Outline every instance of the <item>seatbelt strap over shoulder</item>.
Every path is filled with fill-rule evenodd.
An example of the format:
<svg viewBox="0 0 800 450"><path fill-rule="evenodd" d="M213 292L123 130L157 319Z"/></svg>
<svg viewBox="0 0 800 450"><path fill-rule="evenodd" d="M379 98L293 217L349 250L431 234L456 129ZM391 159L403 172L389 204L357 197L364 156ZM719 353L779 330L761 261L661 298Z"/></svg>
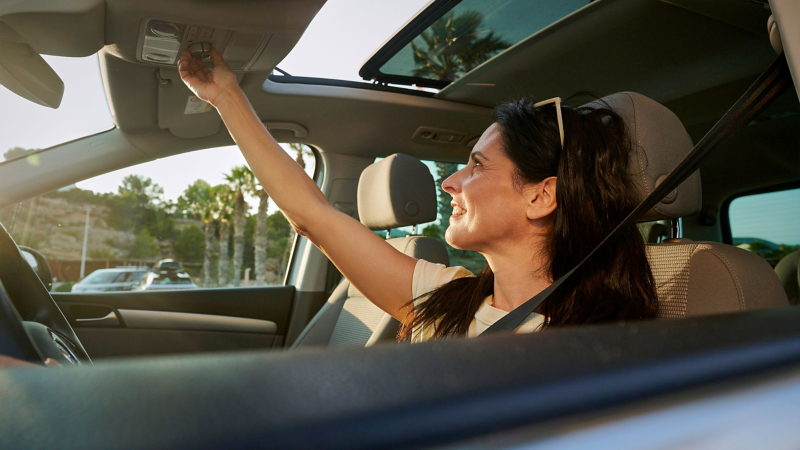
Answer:
<svg viewBox="0 0 800 450"><path fill-rule="evenodd" d="M792 79L785 57L782 53L750 87L717 123L709 131L651 194L646 197L622 222L575 267L544 290L500 319L480 335L486 335L503 331L511 331L520 325L544 300L561 286L601 248L614 239L627 227L633 224L677 187L696 170L703 161L726 141L748 124L776 98L792 85Z"/></svg>

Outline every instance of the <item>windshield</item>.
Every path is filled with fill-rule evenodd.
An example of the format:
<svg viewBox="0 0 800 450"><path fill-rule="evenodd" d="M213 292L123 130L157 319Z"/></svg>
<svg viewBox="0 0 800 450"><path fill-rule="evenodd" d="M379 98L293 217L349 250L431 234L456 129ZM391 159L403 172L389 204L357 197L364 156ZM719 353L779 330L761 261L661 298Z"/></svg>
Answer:
<svg viewBox="0 0 800 450"><path fill-rule="evenodd" d="M419 34L379 68L379 74L408 77L408 83L414 83L413 79L443 81L445 85L456 80L474 68L517 43L590 3L590 0L463 0ZM392 82L401 82L394 78Z"/></svg>
<svg viewBox="0 0 800 450"><path fill-rule="evenodd" d="M111 129L114 125L104 93L99 69L98 56L79 58L43 56L64 82L65 88L63 99L58 109L53 109L36 104L13 93L0 85L0 150L0 161L15 159L39 150ZM30 164L37 164L36 160L32 159Z"/></svg>
<svg viewBox="0 0 800 450"><path fill-rule="evenodd" d="M372 0L328 0L315 17L295 47L279 65L279 68L294 76L310 77L356 81L363 81L358 75L359 69L372 53L403 26L405 22L423 8L430 0L383 0L379 2Z"/></svg>

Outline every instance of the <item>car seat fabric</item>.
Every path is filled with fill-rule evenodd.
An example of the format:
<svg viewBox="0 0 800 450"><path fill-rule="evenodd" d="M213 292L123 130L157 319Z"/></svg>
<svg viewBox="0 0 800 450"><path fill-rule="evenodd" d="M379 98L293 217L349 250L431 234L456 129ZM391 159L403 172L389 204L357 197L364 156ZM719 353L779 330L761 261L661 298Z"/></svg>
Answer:
<svg viewBox="0 0 800 450"><path fill-rule="evenodd" d="M732 246L711 242L688 242L647 245L647 253L656 284L659 301L659 318L678 318L786 306L786 297L779 284L775 283L775 274L767 262L757 255Z"/></svg>
<svg viewBox="0 0 800 450"><path fill-rule="evenodd" d="M587 107L609 107L623 118L632 148L630 159L630 171L640 190L640 201L647 197L693 148L692 140L677 116L661 104L640 94L629 92L622 92L607 96L599 100L588 103ZM642 222L688 216L697 213L701 207L701 181L699 171L695 171L671 193L639 220Z"/></svg>
<svg viewBox="0 0 800 450"><path fill-rule="evenodd" d="M358 188L358 209L361 222L372 229L387 229L427 222L435 220L437 213L436 193L434 181L428 169L421 161L403 154L396 154L368 167L361 175ZM333 292L330 297L293 344L291 348L314 346L364 346L395 339L400 323L377 307L359 292L347 279L343 279ZM436 239L422 236L406 236L387 240L395 248L412 257L442 264L449 265L449 256L443 243Z"/></svg>
<svg viewBox="0 0 800 450"><path fill-rule="evenodd" d="M647 256L655 279L659 304L659 317L685 317L786 306L788 302L777 275L763 259L743 249L714 242L694 242L689 239L670 239L660 244L647 244ZM609 95L586 106L608 105L624 119L632 148L630 169L640 190L640 198L645 198L678 164L693 148L691 139L677 116L664 106L642 95L628 92ZM663 219L676 219L694 214L700 210L702 200L698 170L640 219L641 222Z"/></svg>
<svg viewBox="0 0 800 450"><path fill-rule="evenodd" d="M798 264L800 257L800 249L787 255L781 259L774 269L783 286L791 305L797 305L800 301L800 264Z"/></svg>

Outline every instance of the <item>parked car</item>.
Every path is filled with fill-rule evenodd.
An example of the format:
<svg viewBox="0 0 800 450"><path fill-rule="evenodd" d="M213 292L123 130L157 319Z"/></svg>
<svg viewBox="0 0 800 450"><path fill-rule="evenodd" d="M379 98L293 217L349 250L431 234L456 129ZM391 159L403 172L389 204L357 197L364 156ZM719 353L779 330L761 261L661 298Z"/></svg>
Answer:
<svg viewBox="0 0 800 450"><path fill-rule="evenodd" d="M180 262L170 259L166 259L158 262L153 268L148 270L141 278L136 289L144 291L167 290L194 289L198 287L193 282L189 273L184 270Z"/></svg>
<svg viewBox="0 0 800 450"><path fill-rule="evenodd" d="M72 286L71 292L77 293L100 292L123 291L130 291L135 289L148 269L146 266L124 266L113 268L96 270L77 283Z"/></svg>

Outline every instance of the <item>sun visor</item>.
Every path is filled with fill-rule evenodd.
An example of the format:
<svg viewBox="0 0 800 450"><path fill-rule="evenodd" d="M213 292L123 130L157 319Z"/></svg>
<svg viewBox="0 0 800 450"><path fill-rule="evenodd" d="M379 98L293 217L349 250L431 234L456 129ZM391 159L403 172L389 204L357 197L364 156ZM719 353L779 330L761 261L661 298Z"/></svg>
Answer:
<svg viewBox="0 0 800 450"><path fill-rule="evenodd" d="M212 106L196 97L185 85L180 78L178 71L174 69L162 69L155 70L158 81L158 124L160 129L169 129L173 135L183 138L195 138L211 136L217 133L220 129L222 121L216 109ZM237 73L237 81L241 82L243 74Z"/></svg>
<svg viewBox="0 0 800 450"><path fill-rule="evenodd" d="M70 57L83 57L92 55L104 47L105 27L105 2L101 0L75 0L68 2L10 2L10 5L0 6L0 21L9 25L39 54Z"/></svg>

